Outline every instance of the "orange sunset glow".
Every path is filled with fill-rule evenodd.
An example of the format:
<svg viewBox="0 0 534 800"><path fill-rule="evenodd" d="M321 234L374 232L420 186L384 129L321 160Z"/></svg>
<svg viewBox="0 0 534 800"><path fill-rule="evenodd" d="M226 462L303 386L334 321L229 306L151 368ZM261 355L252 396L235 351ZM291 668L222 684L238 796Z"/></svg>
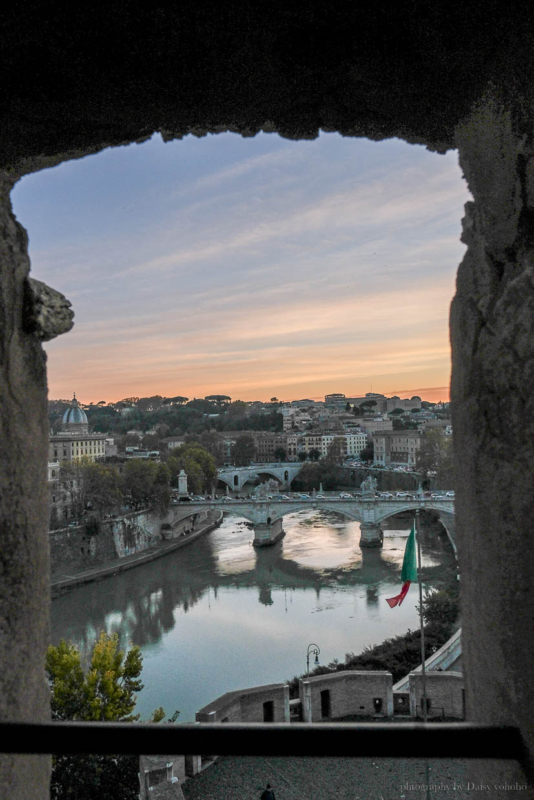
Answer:
<svg viewBox="0 0 534 800"><path fill-rule="evenodd" d="M244 400L318 398L336 390L355 397L370 391L447 401L450 372L448 317L457 266L463 257L459 220L469 195L454 151L441 156L396 140L378 143L326 134L311 142L290 142L270 134L248 139L226 134L165 144L156 136L142 145L114 149L25 177L14 190L14 212L29 232L32 275L60 291L72 302L76 324L71 332L47 344L50 398L70 398L74 390L82 402L117 401L127 396L182 395L191 398L220 393Z"/></svg>

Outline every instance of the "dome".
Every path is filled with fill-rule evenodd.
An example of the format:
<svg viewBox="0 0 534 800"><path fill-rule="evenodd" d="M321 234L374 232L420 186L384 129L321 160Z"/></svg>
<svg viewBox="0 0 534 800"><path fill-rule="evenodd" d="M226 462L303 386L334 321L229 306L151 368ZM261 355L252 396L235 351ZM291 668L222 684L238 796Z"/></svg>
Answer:
<svg viewBox="0 0 534 800"><path fill-rule="evenodd" d="M85 412L81 409L75 395L70 406L65 412L62 419L63 426L80 425L88 426L88 420Z"/></svg>

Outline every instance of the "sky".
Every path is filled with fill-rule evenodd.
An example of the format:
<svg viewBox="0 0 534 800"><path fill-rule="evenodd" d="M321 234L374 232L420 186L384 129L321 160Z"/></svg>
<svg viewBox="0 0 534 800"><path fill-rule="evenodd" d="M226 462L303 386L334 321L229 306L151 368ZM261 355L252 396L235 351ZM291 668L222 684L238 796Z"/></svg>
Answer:
<svg viewBox="0 0 534 800"><path fill-rule="evenodd" d="M46 344L50 399L77 397L85 403L155 395L197 397L218 393L245 400L321 398L335 391L354 397L370 391L433 400L448 400L450 361L448 318L457 267L466 249L460 238L464 202L471 199L454 150L442 156L396 139L378 142L323 133L314 141L290 141L270 133L247 138L227 133L164 143L158 133L144 143L110 149L23 177L12 193L14 213L29 233L31 275L64 294L72 303L76 321L72 331Z"/></svg>

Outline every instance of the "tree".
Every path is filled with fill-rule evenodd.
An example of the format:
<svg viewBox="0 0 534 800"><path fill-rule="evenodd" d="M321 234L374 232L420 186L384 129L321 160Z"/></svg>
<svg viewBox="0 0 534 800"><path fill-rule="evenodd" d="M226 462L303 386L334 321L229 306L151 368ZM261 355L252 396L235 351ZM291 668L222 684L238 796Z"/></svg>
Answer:
<svg viewBox="0 0 534 800"><path fill-rule="evenodd" d="M84 478L85 467L90 462L84 458L79 460L71 462L64 462L60 465L59 484L67 506L69 506L74 517L79 518L83 515L87 504L86 485Z"/></svg>
<svg viewBox="0 0 534 800"><path fill-rule="evenodd" d="M316 462L320 459L321 455L321 451L317 448L311 448L308 454L309 459L312 461Z"/></svg>
<svg viewBox="0 0 534 800"><path fill-rule="evenodd" d="M274 457L276 461L285 461L287 456L287 452L284 448L280 446L280 447L276 448L274 452Z"/></svg>
<svg viewBox="0 0 534 800"><path fill-rule="evenodd" d="M424 620L427 625L442 626L450 626L456 622L460 612L458 587L452 584L443 590L426 593L423 599L423 616Z"/></svg>
<svg viewBox="0 0 534 800"><path fill-rule="evenodd" d="M107 513L114 511L120 505L122 498L122 494L120 488L120 477L118 472L113 466L106 466L96 463L88 463L83 465L81 475L81 479L84 484L84 490L86 502L96 511L101 519Z"/></svg>
<svg viewBox="0 0 534 800"><path fill-rule="evenodd" d="M156 450L159 445L159 436L154 434L146 434L142 437L141 442L142 446L147 450Z"/></svg>
<svg viewBox="0 0 534 800"><path fill-rule="evenodd" d="M154 482L158 469L157 463L148 460L132 459L126 463L123 475L123 481L122 488L124 496L128 496L135 509L148 506L153 498L153 488Z"/></svg>
<svg viewBox="0 0 534 800"><path fill-rule="evenodd" d="M222 406L231 403L231 397L224 395L211 395L205 397L205 400L216 403L218 406Z"/></svg>
<svg viewBox="0 0 534 800"><path fill-rule="evenodd" d="M432 428L427 430L421 438L420 448L416 453L416 469L423 475L423 480L427 480L430 472L436 473L436 484L444 488L450 488L454 483L454 470L452 444L452 437L446 436L442 429Z"/></svg>
<svg viewBox="0 0 534 800"><path fill-rule="evenodd" d="M335 437L329 445L327 450L327 454L324 460L329 464L340 465L343 463L345 455L345 447L344 449L345 440L341 437Z"/></svg>
<svg viewBox="0 0 534 800"><path fill-rule="evenodd" d="M177 397L167 398L163 399L162 404L163 405L172 405L176 404L181 405L188 402L188 398L180 396L175 396Z"/></svg>
<svg viewBox="0 0 534 800"><path fill-rule="evenodd" d="M211 491L216 479L217 471L215 460L211 454L195 441L189 442L174 450L173 454L166 463L170 471L171 481L175 481L181 469L184 469L188 477L188 489L194 494L199 494L204 491Z"/></svg>
<svg viewBox="0 0 534 800"><path fill-rule="evenodd" d="M405 410L401 408L396 408L389 412L390 417L391 416L399 416L404 414L405 412Z"/></svg>
<svg viewBox="0 0 534 800"><path fill-rule="evenodd" d="M361 460L366 462L370 462L374 460L374 442L370 442L361 452L360 450L360 456Z"/></svg>
<svg viewBox="0 0 534 800"><path fill-rule="evenodd" d="M299 461L303 462L307 460L308 456L308 453L304 451L302 451L298 453L298 457Z"/></svg>
<svg viewBox="0 0 534 800"><path fill-rule="evenodd" d="M140 648L134 645L126 655L118 649L118 635L102 632L93 649L88 672L84 673L79 652L75 646L62 640L59 645L48 647L45 665L50 687L52 716L55 720L136 722L140 715L133 715L138 692L144 687L141 682L142 660ZM116 800L136 800L139 790L138 775L139 763L137 755L57 755L53 757L51 788L51 798L73 797L77 800L95 800L99 798L112 798ZM154 710L151 722L159 721L166 715L162 708ZM175 722L178 711L170 719Z"/></svg>
<svg viewBox="0 0 534 800"><path fill-rule="evenodd" d="M171 498L170 483L170 471L165 463L160 463L153 482L153 494L154 502L160 515L161 516L165 515L168 510Z"/></svg>
<svg viewBox="0 0 534 800"><path fill-rule="evenodd" d="M235 466L248 466L251 462L255 460L256 452L256 447L254 439L250 434L245 434L237 437L236 441L232 446L231 452L232 454L232 459Z"/></svg>
<svg viewBox="0 0 534 800"><path fill-rule="evenodd" d="M247 403L241 400L237 400L228 404L226 411L227 416L233 418L244 416L246 412L247 408Z"/></svg>

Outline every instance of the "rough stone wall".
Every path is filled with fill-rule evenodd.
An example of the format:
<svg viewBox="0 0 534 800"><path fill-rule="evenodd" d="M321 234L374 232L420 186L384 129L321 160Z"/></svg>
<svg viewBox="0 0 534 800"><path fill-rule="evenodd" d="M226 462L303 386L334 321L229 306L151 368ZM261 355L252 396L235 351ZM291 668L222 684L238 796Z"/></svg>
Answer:
<svg viewBox="0 0 534 800"><path fill-rule="evenodd" d="M0 675L0 720L45 721L49 716L49 697L44 675L44 657L49 638L49 571L47 529L48 517L47 478L48 422L47 418L45 357L38 334L25 331L25 282L30 268L26 233L13 217L9 200L11 179L0 173L0 545L0 662L3 666ZM18 758L0 754L0 796L15 800L48 796L49 757Z"/></svg>
<svg viewBox="0 0 534 800"><path fill-rule="evenodd" d="M84 526L60 529L49 533L50 558L50 567L51 577L55 578L65 573L78 572L95 567L104 565L109 561L139 553L162 541L181 537L184 530L189 530L194 523L198 528L201 522L207 522L208 512L203 511L179 521L170 532L162 531L162 518L148 511L144 511L134 514L130 514L123 518L102 521L98 534L88 535Z"/></svg>
<svg viewBox="0 0 534 800"><path fill-rule="evenodd" d="M532 678L532 501L533 427L532 146L532 8L527 4L504 4L396 3L393 8L351 3L344 7L310 1L296 13L287 3L247 4L228 2L209 14L197 3L166 12L148 4L131 14L113 0L96 9L14 3L4 11L5 50L0 164L11 172L2 179L0 305L0 524L1 663L9 666L1 674L0 711L3 719L44 719L48 710L42 667L48 629L46 469L46 364L33 318L25 325L24 286L29 267L24 232L11 216L7 192L14 170L29 172L114 145L144 140L159 129L165 139L228 129L249 136L262 129L293 138L314 138L321 129L378 139L396 136L440 150L456 145L475 202L467 208L463 236L469 248L461 266L451 318L453 351L453 421L458 468L456 507L462 592L468 717L485 722L518 722L534 754ZM0 758L0 791L11 800L46 797L47 759ZM499 89L470 111L492 78Z"/></svg>
<svg viewBox="0 0 534 800"><path fill-rule="evenodd" d="M304 703L304 695L303 684L308 682L310 686L311 710L311 721L316 722L321 721L321 691L330 690L331 719L335 719L347 716L355 716L370 717L376 714L373 702L374 698L382 698L382 715L387 716L393 713L392 675L384 671L347 671L321 676L317 676L299 681L299 696Z"/></svg>
<svg viewBox="0 0 534 800"><path fill-rule="evenodd" d="M271 685L255 687L248 690L229 693L215 700L207 706L196 713L196 722L220 722L224 719L230 723L247 722L263 722L263 703L271 701L274 703L274 723L289 722L289 687L284 684Z"/></svg>
<svg viewBox="0 0 534 800"><path fill-rule="evenodd" d="M457 469L456 490L456 526L461 585L463 648L468 719L490 723L518 723L534 755L532 672L534 658L532 573L534 562L534 538L531 531L534 490L534 183L533 103L511 86L504 96L494 89L458 127L456 137L462 167L475 202L466 203L462 240L469 246L458 273L456 294L451 310L453 428Z"/></svg>
<svg viewBox="0 0 534 800"><path fill-rule="evenodd" d="M84 527L63 529L49 533L50 555L50 569L52 579L64 573L70 574L101 565L110 560L117 558L116 550L109 526L103 526L97 535L88 535Z"/></svg>
<svg viewBox="0 0 534 800"><path fill-rule="evenodd" d="M430 703L429 718L444 716L444 718L462 720L464 712L462 691L464 687L464 681L462 673L449 672L427 671L426 676L426 693ZM415 719L417 708L417 713L421 718L422 710L421 700L422 696L422 673L412 672L409 676L410 708L412 715Z"/></svg>
<svg viewBox="0 0 534 800"><path fill-rule="evenodd" d="M278 723L289 722L288 714L289 704L289 690L287 685L279 685L275 687L269 687L263 692L246 693L241 696L241 722L263 722L263 703L272 701L274 705L274 723Z"/></svg>
<svg viewBox="0 0 534 800"><path fill-rule="evenodd" d="M222 722L223 719L227 719L231 723L241 722L241 708L240 697L232 696L231 700L225 701L221 700L220 706L217 700L209 706L215 705L211 712L206 712L200 711L196 713L195 722Z"/></svg>

